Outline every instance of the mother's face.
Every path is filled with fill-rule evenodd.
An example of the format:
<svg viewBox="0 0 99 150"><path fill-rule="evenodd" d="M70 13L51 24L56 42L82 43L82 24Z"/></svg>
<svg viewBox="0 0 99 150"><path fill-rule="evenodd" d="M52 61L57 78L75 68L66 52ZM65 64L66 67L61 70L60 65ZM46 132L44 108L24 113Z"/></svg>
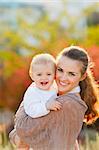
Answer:
<svg viewBox="0 0 99 150"><path fill-rule="evenodd" d="M65 56L60 56L62 57L58 60L57 65L56 76L56 80L58 87L59 94L64 94L70 91L74 88L79 85L79 83L83 78L81 74L82 64L82 63L76 60L71 59Z"/></svg>

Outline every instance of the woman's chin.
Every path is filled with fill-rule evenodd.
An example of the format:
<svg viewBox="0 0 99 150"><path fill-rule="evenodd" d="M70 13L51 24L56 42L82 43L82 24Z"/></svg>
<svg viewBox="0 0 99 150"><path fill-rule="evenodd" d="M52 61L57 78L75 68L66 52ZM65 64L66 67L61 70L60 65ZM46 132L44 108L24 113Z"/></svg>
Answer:
<svg viewBox="0 0 99 150"><path fill-rule="evenodd" d="M70 90L69 89L59 88L58 91L59 89L59 93L60 95L65 94L69 92ZM61 93L62 94L60 94L60 93Z"/></svg>
<svg viewBox="0 0 99 150"><path fill-rule="evenodd" d="M60 95L68 93L64 90L59 90L59 95Z"/></svg>

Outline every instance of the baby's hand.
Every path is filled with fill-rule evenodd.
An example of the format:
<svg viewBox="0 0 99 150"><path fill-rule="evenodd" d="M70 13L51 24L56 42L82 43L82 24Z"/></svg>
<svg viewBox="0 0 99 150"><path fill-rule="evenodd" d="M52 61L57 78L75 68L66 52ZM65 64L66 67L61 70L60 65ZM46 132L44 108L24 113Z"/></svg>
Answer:
<svg viewBox="0 0 99 150"><path fill-rule="evenodd" d="M49 100L46 104L46 106L48 110L52 110L56 111L61 109L62 108L62 104L59 102L55 100Z"/></svg>

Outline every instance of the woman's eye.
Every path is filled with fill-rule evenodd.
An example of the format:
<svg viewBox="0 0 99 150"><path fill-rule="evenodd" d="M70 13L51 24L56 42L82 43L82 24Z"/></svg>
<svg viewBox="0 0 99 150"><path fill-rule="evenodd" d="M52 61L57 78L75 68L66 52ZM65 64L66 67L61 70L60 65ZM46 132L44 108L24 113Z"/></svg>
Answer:
<svg viewBox="0 0 99 150"><path fill-rule="evenodd" d="M60 72L63 72L63 69L62 68L58 68L56 69Z"/></svg>
<svg viewBox="0 0 99 150"><path fill-rule="evenodd" d="M69 75L74 76L75 76L75 73L71 72L69 72Z"/></svg>

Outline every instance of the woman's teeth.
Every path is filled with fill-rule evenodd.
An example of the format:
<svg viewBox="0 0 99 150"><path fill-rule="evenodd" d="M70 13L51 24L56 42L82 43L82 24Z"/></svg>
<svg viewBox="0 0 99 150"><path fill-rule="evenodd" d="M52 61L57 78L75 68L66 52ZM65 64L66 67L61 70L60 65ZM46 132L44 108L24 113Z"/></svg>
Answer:
<svg viewBox="0 0 99 150"><path fill-rule="evenodd" d="M59 83L64 86L66 86L68 84L60 81Z"/></svg>

